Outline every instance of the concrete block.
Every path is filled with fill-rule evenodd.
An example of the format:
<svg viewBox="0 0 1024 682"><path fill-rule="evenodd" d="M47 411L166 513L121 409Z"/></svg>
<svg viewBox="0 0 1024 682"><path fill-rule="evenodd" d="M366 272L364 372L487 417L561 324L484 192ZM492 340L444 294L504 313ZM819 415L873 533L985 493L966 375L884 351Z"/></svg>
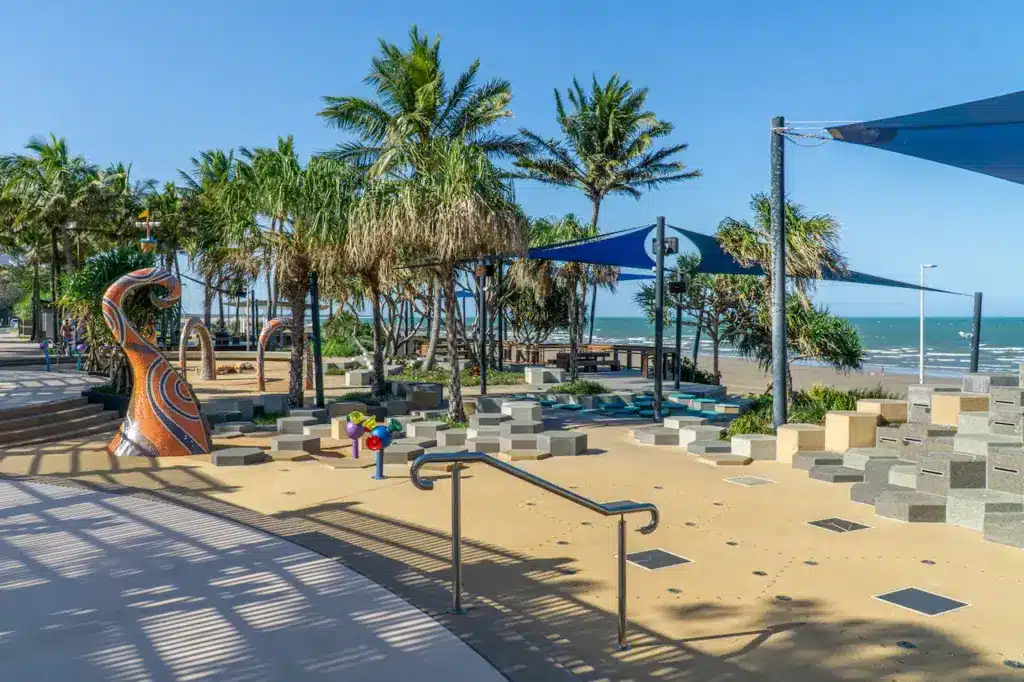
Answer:
<svg viewBox="0 0 1024 682"><path fill-rule="evenodd" d="M237 411L221 410L209 410L204 413L207 423L212 426L230 422L242 421L241 413Z"/></svg>
<svg viewBox="0 0 1024 682"><path fill-rule="evenodd" d="M614 394L603 394L595 396L598 402L600 407L608 408L625 407L626 403L621 396Z"/></svg>
<svg viewBox="0 0 1024 682"><path fill-rule="evenodd" d="M553 455L549 452L538 450L510 450L497 453L497 457L503 460L511 462L524 461L537 461L550 458Z"/></svg>
<svg viewBox="0 0 1024 682"><path fill-rule="evenodd" d="M367 408L366 404L356 401L339 401L330 403L327 406L330 418L341 417L346 417L349 413L357 411L365 413Z"/></svg>
<svg viewBox="0 0 1024 682"><path fill-rule="evenodd" d="M742 409L741 405L734 403L719 402L714 404L714 411L723 414L732 414L737 415L741 414Z"/></svg>
<svg viewBox="0 0 1024 682"><path fill-rule="evenodd" d="M406 397L409 409L423 410L436 409L440 407L443 401L443 387L439 384L413 384L406 387Z"/></svg>
<svg viewBox="0 0 1024 682"><path fill-rule="evenodd" d="M216 466L243 466L266 462L268 458L266 454L261 448L253 447L240 447L238 448L229 448L212 452L212 463Z"/></svg>
<svg viewBox="0 0 1024 682"><path fill-rule="evenodd" d="M418 437L405 437L394 440L393 443L397 443L419 447L426 449L432 448L436 446L437 442L435 439Z"/></svg>
<svg viewBox="0 0 1024 682"><path fill-rule="evenodd" d="M965 411L960 413L958 424L958 433L964 434L969 433L989 433L989 423L990 413L986 411Z"/></svg>
<svg viewBox="0 0 1024 682"><path fill-rule="evenodd" d="M944 523L946 519L946 498L917 491L890 491L881 492L875 504L876 514L885 517L913 523Z"/></svg>
<svg viewBox="0 0 1024 682"><path fill-rule="evenodd" d="M320 451L320 438L301 434L287 434L274 436L270 439L272 451L281 452L293 452L316 453Z"/></svg>
<svg viewBox="0 0 1024 682"><path fill-rule="evenodd" d="M499 436L499 451L504 452L519 450L538 450L538 436L534 434L516 434L508 436Z"/></svg>
<svg viewBox="0 0 1024 682"><path fill-rule="evenodd" d="M436 439L438 447L453 448L459 448L464 447L467 439L467 429L448 429L437 432Z"/></svg>
<svg viewBox="0 0 1024 682"><path fill-rule="evenodd" d="M542 408L539 402L533 401L504 401L500 407L501 413L514 420L521 421L541 421Z"/></svg>
<svg viewBox="0 0 1024 682"><path fill-rule="evenodd" d="M383 451L383 464L406 464L415 459L424 453L424 448L411 443L405 443L393 442L390 446ZM380 457L380 451L375 455Z"/></svg>
<svg viewBox="0 0 1024 682"><path fill-rule="evenodd" d="M879 497L885 492L906 492L908 489L895 486L889 484L870 481L865 480L854 484L851 488L850 493L850 499L854 502L875 506Z"/></svg>
<svg viewBox="0 0 1024 682"><path fill-rule="evenodd" d="M953 451L984 457L997 449L1019 447L1023 444L1021 439L1016 437L996 434L957 434L953 440Z"/></svg>
<svg viewBox="0 0 1024 682"><path fill-rule="evenodd" d="M1018 495L1024 495L1024 449L997 449L989 454L986 458L986 477L987 487L992 490Z"/></svg>
<svg viewBox="0 0 1024 682"><path fill-rule="evenodd" d="M303 431L303 435L320 437L322 439L331 438L331 424L315 424L304 427Z"/></svg>
<svg viewBox="0 0 1024 682"><path fill-rule="evenodd" d="M987 425L988 427L987 432L998 435L1010 436L1021 438L1024 434L1024 410L1014 408L1012 409L998 409L985 413L988 418Z"/></svg>
<svg viewBox="0 0 1024 682"><path fill-rule="evenodd" d="M287 416L290 410L289 398L287 394L263 394L256 399L256 404L262 406L264 414L275 414Z"/></svg>
<svg viewBox="0 0 1024 682"><path fill-rule="evenodd" d="M850 448L861 447L873 447L875 443L875 432L878 422L878 415L871 413L864 413L853 411L831 411L826 414L825 423L825 449L836 452L844 452Z"/></svg>
<svg viewBox="0 0 1024 682"><path fill-rule="evenodd" d="M369 370L354 369L348 371L344 376L344 385L347 387L366 387L372 385L373 376L373 372Z"/></svg>
<svg viewBox="0 0 1024 682"><path fill-rule="evenodd" d="M386 376L396 376L401 375L404 371L404 366L399 364L395 364L393 365L385 365L384 372Z"/></svg>
<svg viewBox="0 0 1024 682"><path fill-rule="evenodd" d="M899 464L890 468L888 474L888 481L890 485L903 487L909 489L916 489L917 473L917 464Z"/></svg>
<svg viewBox="0 0 1024 682"><path fill-rule="evenodd" d="M730 443L726 441L698 441L688 444L686 449L689 454L699 455L714 454L737 454L732 452ZM753 460L748 455L736 455L738 457Z"/></svg>
<svg viewBox="0 0 1024 682"><path fill-rule="evenodd" d="M378 423L385 423L387 420L387 410L382 406L367 406L366 415L374 417Z"/></svg>
<svg viewBox="0 0 1024 682"><path fill-rule="evenodd" d="M931 424L931 410L930 406L912 404L908 406L908 423L919 424Z"/></svg>
<svg viewBox="0 0 1024 682"><path fill-rule="evenodd" d="M984 520L984 540L1019 548L1024 548L1024 513L1014 512L1006 512L1004 513L989 513Z"/></svg>
<svg viewBox="0 0 1024 682"><path fill-rule="evenodd" d="M1017 409L1024 408L1024 388L1018 387L992 387L989 392L990 398L990 411L998 409Z"/></svg>
<svg viewBox="0 0 1024 682"><path fill-rule="evenodd" d="M500 438L496 436L484 435L474 438L467 438L465 445L467 451L474 452L481 452L489 454L495 454L500 452L501 447Z"/></svg>
<svg viewBox="0 0 1024 682"><path fill-rule="evenodd" d="M212 435L216 437L227 437L240 436L252 433L257 432L257 426L250 421L238 421L219 424L213 429Z"/></svg>
<svg viewBox="0 0 1024 682"><path fill-rule="evenodd" d="M252 421L254 416L254 411L255 407L253 399L236 399L231 401L231 410L239 412L242 421Z"/></svg>
<svg viewBox="0 0 1024 682"><path fill-rule="evenodd" d="M579 405L584 409L597 409L598 403L596 396L571 396L569 401L573 404Z"/></svg>
<svg viewBox="0 0 1024 682"><path fill-rule="evenodd" d="M395 399L387 400L382 402L382 406L386 409L389 417L398 416L404 416L409 414L409 403L405 400L399 399Z"/></svg>
<svg viewBox="0 0 1024 682"><path fill-rule="evenodd" d="M777 445L775 436L766 434L744 434L733 437L730 442L732 453L748 457L755 460L774 460L776 456Z"/></svg>
<svg viewBox="0 0 1024 682"><path fill-rule="evenodd" d="M871 447L865 447L861 448L853 448L843 453L843 465L849 468L864 471L869 462L876 459L898 461L898 453L891 450Z"/></svg>
<svg viewBox="0 0 1024 682"><path fill-rule="evenodd" d="M449 427L447 423L436 421L422 421L410 423L407 432L409 437L424 438L436 440L438 432L448 429Z"/></svg>
<svg viewBox="0 0 1024 682"><path fill-rule="evenodd" d="M666 428L679 429L690 426L703 425L707 423L706 418L694 416L671 416L664 419L663 424Z"/></svg>
<svg viewBox="0 0 1024 682"><path fill-rule="evenodd" d="M666 427L654 425L648 425L633 429L632 434L637 443L648 445L678 445L680 433L678 429L671 429Z"/></svg>
<svg viewBox="0 0 1024 682"><path fill-rule="evenodd" d="M297 408L292 410L289 415L291 417L310 417L316 419L318 423L326 423L328 418L328 412L326 409L310 408Z"/></svg>
<svg viewBox="0 0 1024 682"><path fill-rule="evenodd" d="M507 436L521 434L536 434L544 431L544 424L542 421L528 420L512 420L499 423L499 431L502 436Z"/></svg>
<svg viewBox="0 0 1024 682"><path fill-rule="evenodd" d="M564 370L542 367L526 367L524 370L525 378L525 382L530 385L555 384L565 382L567 375Z"/></svg>
<svg viewBox="0 0 1024 682"><path fill-rule="evenodd" d="M781 462L791 463L794 455L802 451L825 451L825 428L819 425L791 423L781 425L777 430L777 454L776 459Z"/></svg>
<svg viewBox="0 0 1024 682"><path fill-rule="evenodd" d="M906 423L908 415L908 405L905 400L887 399L861 399L856 402L856 412L876 414L879 418L878 423L881 425Z"/></svg>
<svg viewBox="0 0 1024 682"><path fill-rule="evenodd" d="M277 432L280 434L294 434L303 435L303 429L307 426L314 425L319 423L317 419L312 417L282 417L277 420Z"/></svg>
<svg viewBox="0 0 1024 682"><path fill-rule="evenodd" d="M891 469L895 466L901 465L905 466L909 464L903 460L888 458L873 458L863 462L864 480L866 483L890 485L889 477Z"/></svg>
<svg viewBox="0 0 1024 682"><path fill-rule="evenodd" d="M679 438L679 445L684 447L693 442L714 441L718 441L724 432L723 428L719 426L707 425L693 425L683 427L678 430Z"/></svg>
<svg viewBox="0 0 1024 682"><path fill-rule="evenodd" d="M988 393L992 387L1015 387L1020 385L1020 376L1016 373L1001 373L978 372L965 374L962 379L962 389L964 392L977 393Z"/></svg>
<svg viewBox="0 0 1024 682"><path fill-rule="evenodd" d="M986 515L994 513L1011 513L1024 512L1024 497L1004 492L984 489L958 489L950 491L947 501L947 523L964 527L983 532Z"/></svg>
<svg viewBox="0 0 1024 682"><path fill-rule="evenodd" d="M881 425L876 428L876 435L875 448L890 449L896 451L902 450L904 445L903 438L899 425Z"/></svg>
<svg viewBox="0 0 1024 682"><path fill-rule="evenodd" d="M469 425L474 428L478 428L484 426L498 426L504 421L512 420L508 415L497 413L478 413L469 416Z"/></svg>
<svg viewBox="0 0 1024 682"><path fill-rule="evenodd" d="M501 406L506 401L502 398L488 396L477 396L474 400L476 414L487 413L502 413Z"/></svg>
<svg viewBox="0 0 1024 682"><path fill-rule="evenodd" d="M988 410L989 404L989 396L985 394L954 392L933 394L931 402L931 420L933 424L957 426L959 422L959 416L961 412L975 412Z"/></svg>
<svg viewBox="0 0 1024 682"><path fill-rule="evenodd" d="M930 453L923 455L918 461L917 483L916 488L919 492L937 495L947 495L951 489L976 488L984 488L986 483L986 462L970 454L955 453Z"/></svg>
<svg viewBox="0 0 1024 682"><path fill-rule="evenodd" d="M864 472L859 470L853 469L840 465L816 465L811 467L808 473L810 478L833 483L852 483L859 482L864 480Z"/></svg>
<svg viewBox="0 0 1024 682"><path fill-rule="evenodd" d="M745 466L751 464L753 459L746 456L729 453L708 453L700 456L698 460L701 463L716 466Z"/></svg>
<svg viewBox="0 0 1024 682"><path fill-rule="evenodd" d="M545 431L537 435L537 449L549 452L554 456L573 456L583 454L587 448L587 434L579 431Z"/></svg>
<svg viewBox="0 0 1024 682"><path fill-rule="evenodd" d="M809 452L799 452L793 455L792 460L792 468L800 470L809 471L813 466L820 465L842 465L843 461L843 455L824 451L811 451Z"/></svg>

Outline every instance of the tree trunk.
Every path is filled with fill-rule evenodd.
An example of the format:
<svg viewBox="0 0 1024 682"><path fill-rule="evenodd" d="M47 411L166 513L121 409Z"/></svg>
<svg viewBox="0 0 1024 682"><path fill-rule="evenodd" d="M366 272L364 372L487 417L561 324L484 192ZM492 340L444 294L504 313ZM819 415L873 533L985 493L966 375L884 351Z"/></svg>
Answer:
<svg viewBox="0 0 1024 682"><path fill-rule="evenodd" d="M595 199L592 198L592 216L591 225L592 229L596 231L598 223L599 214L600 210L601 198Z"/></svg>
<svg viewBox="0 0 1024 682"><path fill-rule="evenodd" d="M383 332L381 299L378 282L373 281L370 286L372 309L373 369L373 391L376 396L383 396L386 392L384 365L385 341Z"/></svg>
<svg viewBox="0 0 1024 682"><path fill-rule="evenodd" d="M208 330L210 329L212 321L212 302L213 296L212 279L212 275L207 275L204 279L203 310L203 321Z"/></svg>
<svg viewBox="0 0 1024 682"><path fill-rule="evenodd" d="M588 344L592 344L593 342L595 320L596 306L597 287L595 283L592 292L591 309L590 313L589 336Z"/></svg>
<svg viewBox="0 0 1024 682"><path fill-rule="evenodd" d="M441 314L443 290L441 282L435 279L431 284L431 294L432 302L430 314L430 332L428 348L425 360L423 366L426 370L432 369L436 361L436 353L439 341L441 322Z"/></svg>
<svg viewBox="0 0 1024 682"><path fill-rule="evenodd" d="M795 389L793 381L792 370L792 364L788 361L786 366L787 380L787 401L792 402L795 393Z"/></svg>
<svg viewBox="0 0 1024 682"><path fill-rule="evenodd" d="M289 369L289 402L294 407L302 407L304 403L305 375L304 355L306 343L305 325L306 299L309 281L308 270L303 264L297 263L299 267L289 268L292 275L289 279L289 283L286 293L289 300L291 312L291 343Z"/></svg>
<svg viewBox="0 0 1024 682"><path fill-rule="evenodd" d="M268 267L265 273L265 282L267 290L267 318L268 320L273 318L272 291L272 272L271 274L272 264L268 263Z"/></svg>
<svg viewBox="0 0 1024 682"><path fill-rule="evenodd" d="M227 328L225 323L223 294L222 290L218 289L217 293L218 305L218 316L220 328L222 330L226 330Z"/></svg>
<svg viewBox="0 0 1024 682"><path fill-rule="evenodd" d="M719 360L720 340L717 334L711 335L713 358L713 373L715 377L719 377Z"/></svg>
<svg viewBox="0 0 1024 682"><path fill-rule="evenodd" d="M455 291L455 272L450 268L441 275L440 287L443 282L447 354L451 368L448 389L448 396L449 404L447 416L450 421L465 422L466 416L462 402L458 354L458 332L456 316L457 302Z"/></svg>
<svg viewBox="0 0 1024 682"><path fill-rule="evenodd" d="M569 307L570 327L569 331L570 341L569 374L570 380L577 380L579 375L577 362L579 349L578 344L579 309L580 305L578 298L578 289L577 282L574 280L570 282L569 299Z"/></svg>
<svg viewBox="0 0 1024 682"><path fill-rule="evenodd" d="M75 264L72 252L71 239L69 232L65 230L63 234L63 245L66 265L69 273L73 272L75 268Z"/></svg>

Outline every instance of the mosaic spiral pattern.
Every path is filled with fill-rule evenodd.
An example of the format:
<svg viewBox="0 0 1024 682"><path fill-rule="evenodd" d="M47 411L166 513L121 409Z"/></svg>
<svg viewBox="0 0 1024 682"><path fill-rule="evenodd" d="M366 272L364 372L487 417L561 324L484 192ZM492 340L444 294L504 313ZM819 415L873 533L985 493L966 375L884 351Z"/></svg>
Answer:
<svg viewBox="0 0 1024 682"><path fill-rule="evenodd" d="M182 376L187 380L187 341L193 333L198 337L201 351L201 362L198 374L199 378L205 380L217 380L214 346L208 329L198 317L188 317L185 322L182 329L179 345L179 366Z"/></svg>
<svg viewBox="0 0 1024 682"><path fill-rule="evenodd" d="M180 282L167 271L155 267L135 271L119 279L105 291L102 306L105 322L127 357L134 382L126 417L118 432L108 446L108 451L117 456L179 456L210 453L211 447L210 432L201 414L199 403L191 388L173 368L151 340L132 325L123 311L122 302L127 293L140 286L161 285L169 291L164 299L151 294L154 303L163 308L169 307L181 297Z"/></svg>
<svg viewBox="0 0 1024 682"><path fill-rule="evenodd" d="M273 318L266 322L259 337L257 347L257 387L259 392L266 391L264 368L266 345L271 335L280 330L289 327L291 323L290 318ZM307 338L305 352L305 389L311 391L314 387L314 365L311 344Z"/></svg>

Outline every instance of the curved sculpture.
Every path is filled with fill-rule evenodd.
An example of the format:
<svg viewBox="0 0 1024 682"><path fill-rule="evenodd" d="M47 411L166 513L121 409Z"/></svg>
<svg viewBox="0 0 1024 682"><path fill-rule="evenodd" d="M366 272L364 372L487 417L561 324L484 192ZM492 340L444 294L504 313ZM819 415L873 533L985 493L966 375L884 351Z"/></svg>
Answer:
<svg viewBox="0 0 1024 682"><path fill-rule="evenodd" d="M201 353L201 361L198 373L199 378L206 380L216 380L217 376L214 347L209 331L198 317L188 317L183 325L179 345L179 367L183 377L187 380L187 342L193 332L199 338Z"/></svg>
<svg viewBox="0 0 1024 682"><path fill-rule="evenodd" d="M257 345L257 388L260 393L266 391L264 369L266 344L273 333L290 326L291 322L290 318L273 318L266 322L259 337ZM306 359L305 366L305 389L311 391L314 387L314 366L311 343L307 338L305 352Z"/></svg>
<svg viewBox="0 0 1024 682"><path fill-rule="evenodd" d="M153 302L163 308L169 307L181 297L181 283L167 271L155 267L135 271L118 279L105 293L102 304L105 323L127 356L134 383L126 416L118 432L106 449L115 456L180 456L210 453L211 439L209 429L201 415L199 403L190 387L174 369L152 342L130 323L122 308L122 302L126 294L137 287L149 285L163 285L169 292L163 299L151 294Z"/></svg>

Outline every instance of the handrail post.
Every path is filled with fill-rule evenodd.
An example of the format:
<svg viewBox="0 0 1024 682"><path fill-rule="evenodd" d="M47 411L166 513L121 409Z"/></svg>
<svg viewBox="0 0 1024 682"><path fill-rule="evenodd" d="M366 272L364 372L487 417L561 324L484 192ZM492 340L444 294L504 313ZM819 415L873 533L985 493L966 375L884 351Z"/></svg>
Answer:
<svg viewBox="0 0 1024 682"><path fill-rule="evenodd" d="M617 649L621 652L629 649L626 632L626 610L627 606L626 589L626 571L627 567L626 552L626 530L625 515L620 515L618 526L618 636Z"/></svg>
<svg viewBox="0 0 1024 682"><path fill-rule="evenodd" d="M451 512L452 518L452 561L453 577L452 581L453 607L447 612L454 615L463 615L466 611L462 606L462 574L461 551L461 471L462 465L456 462L452 471L452 508Z"/></svg>

